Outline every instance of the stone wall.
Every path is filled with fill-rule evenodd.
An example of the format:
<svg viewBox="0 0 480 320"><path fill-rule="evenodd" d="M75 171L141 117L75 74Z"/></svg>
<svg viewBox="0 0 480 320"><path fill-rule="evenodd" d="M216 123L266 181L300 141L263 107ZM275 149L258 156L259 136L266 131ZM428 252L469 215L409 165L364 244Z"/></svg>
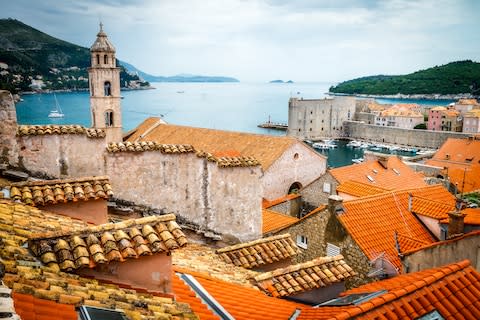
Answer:
<svg viewBox="0 0 480 320"><path fill-rule="evenodd" d="M328 203L328 199L330 195L337 194L336 190L338 183L330 173L326 172L325 174L300 190L299 193L301 194L303 201L315 207L319 207L320 205L324 205ZM330 192L324 191L324 187L328 189L328 185L323 184L329 184L330 188Z"/></svg>
<svg viewBox="0 0 480 320"><path fill-rule="evenodd" d="M278 198L287 194L291 185L298 182L302 186L306 185L325 173L327 165L327 158L321 155L302 142L299 142L294 144L281 155L265 172L261 179L264 191L264 197L269 200Z"/></svg>
<svg viewBox="0 0 480 320"><path fill-rule="evenodd" d="M442 244L428 247L422 250L405 255L402 259L402 263L406 272L414 272L430 268L434 268L460 261L461 260L468 259L473 267L480 272L480 232L476 232L467 234L458 239L450 240Z"/></svg>
<svg viewBox="0 0 480 320"><path fill-rule="evenodd" d="M303 236L307 238L307 249L300 248L300 253L294 259L294 263L298 263L305 262L318 257L326 256L326 252L327 242L340 247L340 252L344 257L347 263L359 274L346 282L347 289L375 280L367 277L367 275L371 268L368 258L366 257L356 243L347 233L335 215L331 215L327 209L303 219L291 226L278 232L277 234L291 233L292 239L297 240L297 236Z"/></svg>
<svg viewBox="0 0 480 320"><path fill-rule="evenodd" d="M261 185L259 181L261 170L259 166L251 167L219 168L217 164L198 157L194 153L172 154L163 154L159 152L142 152L138 153L124 152L109 154L106 158L106 173L109 177L116 197L131 202L160 210L165 213L173 213L182 218L187 222L196 224L204 231L214 231L232 240L247 241L261 237Z"/></svg>
<svg viewBox="0 0 480 320"><path fill-rule="evenodd" d="M457 132L444 132L424 130L404 129L392 127L387 127L371 125L363 123L351 121L344 121L345 136L354 139L361 139L380 142L429 148L438 148L449 138L458 138L463 139L471 135Z"/></svg>
<svg viewBox="0 0 480 320"><path fill-rule="evenodd" d="M16 142L16 137L15 135L17 127L16 113L13 98L9 91L0 90L0 163L10 163L15 160L18 156L18 150Z"/></svg>

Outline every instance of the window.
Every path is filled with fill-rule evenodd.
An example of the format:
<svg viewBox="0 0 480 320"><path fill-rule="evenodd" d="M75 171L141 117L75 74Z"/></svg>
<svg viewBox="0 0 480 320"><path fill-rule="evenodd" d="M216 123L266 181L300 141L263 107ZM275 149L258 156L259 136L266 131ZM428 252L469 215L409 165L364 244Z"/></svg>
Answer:
<svg viewBox="0 0 480 320"><path fill-rule="evenodd" d="M293 160L297 160L299 158L299 154L297 153L295 153L293 158L295 159Z"/></svg>
<svg viewBox="0 0 480 320"><path fill-rule="evenodd" d="M327 243L326 254L326 255L330 257L340 255L340 251L341 251L340 247L337 246L333 244L329 243Z"/></svg>
<svg viewBox="0 0 480 320"><path fill-rule="evenodd" d="M122 311L100 308L89 306L81 306L79 309L79 319L84 320L126 320L128 319Z"/></svg>
<svg viewBox="0 0 480 320"><path fill-rule="evenodd" d="M104 64L108 64L108 56L106 55L104 55Z"/></svg>
<svg viewBox="0 0 480 320"><path fill-rule="evenodd" d="M323 187L323 192L326 193L330 194L331 190L331 184L327 182L324 182Z"/></svg>
<svg viewBox="0 0 480 320"><path fill-rule="evenodd" d="M98 54L97 53L96 58L97 65L100 64L100 55Z"/></svg>
<svg viewBox="0 0 480 320"><path fill-rule="evenodd" d="M104 95L107 96L111 96L111 83L108 81L107 80L104 84Z"/></svg>
<svg viewBox="0 0 480 320"><path fill-rule="evenodd" d="M105 125L106 127L110 127L113 126L113 111L106 111L105 114Z"/></svg>
<svg viewBox="0 0 480 320"><path fill-rule="evenodd" d="M307 237L302 235L297 235L296 240L297 246L304 249L307 249L308 241Z"/></svg>

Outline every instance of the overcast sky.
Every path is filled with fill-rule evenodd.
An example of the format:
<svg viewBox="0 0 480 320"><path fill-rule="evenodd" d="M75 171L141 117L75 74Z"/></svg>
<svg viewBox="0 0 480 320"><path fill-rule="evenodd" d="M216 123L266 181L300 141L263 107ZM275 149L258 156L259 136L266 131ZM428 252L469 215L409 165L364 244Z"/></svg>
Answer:
<svg viewBox="0 0 480 320"><path fill-rule="evenodd" d="M403 74L453 61L468 59L480 62L480 0L431 0L419 1L399 0L385 1L365 0L155 0L0 0L1 18L14 18L56 37L87 47L94 42L100 18L104 24L104 28L117 50L117 57L148 73L156 75L172 75L183 73L232 76L244 81L266 81L274 79L336 82L362 76L378 74Z"/></svg>

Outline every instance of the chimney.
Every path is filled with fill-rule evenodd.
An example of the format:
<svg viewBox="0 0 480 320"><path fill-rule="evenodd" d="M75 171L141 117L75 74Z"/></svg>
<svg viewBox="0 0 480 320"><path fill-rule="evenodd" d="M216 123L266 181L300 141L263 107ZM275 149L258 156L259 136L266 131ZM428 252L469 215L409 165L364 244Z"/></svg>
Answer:
<svg viewBox="0 0 480 320"><path fill-rule="evenodd" d="M411 212L412 212L413 202L413 197L411 193L409 193L408 196L408 211Z"/></svg>
<svg viewBox="0 0 480 320"><path fill-rule="evenodd" d="M327 209L328 207L328 212L333 215L342 210L343 210L343 200L340 196L336 195L332 195L328 197L328 202Z"/></svg>
<svg viewBox="0 0 480 320"><path fill-rule="evenodd" d="M463 204L461 200L457 198L456 204L456 208L455 210L448 213L449 219L447 238L448 239L450 239L464 234L464 220L465 214L461 212Z"/></svg>

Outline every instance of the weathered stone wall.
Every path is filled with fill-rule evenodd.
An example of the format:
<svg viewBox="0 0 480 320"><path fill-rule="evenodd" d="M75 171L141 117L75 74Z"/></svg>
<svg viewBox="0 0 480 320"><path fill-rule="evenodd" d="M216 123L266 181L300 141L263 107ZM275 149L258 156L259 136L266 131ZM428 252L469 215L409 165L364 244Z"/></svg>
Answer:
<svg viewBox="0 0 480 320"><path fill-rule="evenodd" d="M346 282L347 288L351 288L374 280L366 276L371 269L368 258L363 253L354 240L347 233L335 215L331 215L327 210L318 213L304 219L289 227L278 232L278 234L290 233L295 242L298 236L306 236L308 241L307 249L300 248L301 253L294 257L294 263L298 263L305 262L318 257L326 256L326 252L327 242L340 247L340 252L344 257L347 264L353 268L359 275Z"/></svg>
<svg viewBox="0 0 480 320"><path fill-rule="evenodd" d="M406 255L402 259L402 263L406 272L414 272L430 268L434 268L460 261L461 260L468 259L473 267L480 272L480 233L476 232L475 234L463 237L462 239L455 241L449 241L443 244L429 247L419 251Z"/></svg>
<svg viewBox="0 0 480 320"><path fill-rule="evenodd" d="M315 207L319 207L320 205L328 204L328 197L331 195L337 194L336 190L338 183L328 171L325 174L300 190L299 193L301 194L303 201ZM324 183L329 184L330 188L330 192L324 191L324 187ZM326 189L329 185L325 185Z"/></svg>
<svg viewBox="0 0 480 320"><path fill-rule="evenodd" d="M18 155L18 149L16 143L16 137L15 137L17 125L16 114L13 98L9 91L0 90L0 157L0 163L9 163L17 159Z"/></svg>
<svg viewBox="0 0 480 320"><path fill-rule="evenodd" d="M388 143L405 145L430 148L438 148L449 138L458 138L463 139L471 135L468 134L455 132L421 130L394 128L396 127L387 127L371 125L363 123L351 121L344 121L345 136L355 139L361 139Z"/></svg>
<svg viewBox="0 0 480 320"><path fill-rule="evenodd" d="M282 156L275 161L265 172L261 179L264 191L264 197L267 199L276 199L287 194L291 185L296 182L301 184L301 186L307 185L317 178L325 173L327 165L327 158L319 154L312 149L301 142L298 142L285 151Z"/></svg>
<svg viewBox="0 0 480 320"><path fill-rule="evenodd" d="M174 154L163 154L159 152L143 152L139 153L121 152L110 154L106 157L107 174L110 178L116 197L165 212L174 213L187 221L195 224L205 231L214 231L234 240L246 241L261 237L261 196L262 192L259 180L261 173L260 167L249 167L219 168L217 164L198 157L194 153Z"/></svg>
<svg viewBox="0 0 480 320"><path fill-rule="evenodd" d="M84 134L67 134L61 135L56 134L52 135L43 135L21 136L17 137L17 144L19 148L18 157L11 162L11 165L24 169L30 172L59 178L104 175L105 171L105 165L104 156L106 144L104 138L89 138Z"/></svg>

